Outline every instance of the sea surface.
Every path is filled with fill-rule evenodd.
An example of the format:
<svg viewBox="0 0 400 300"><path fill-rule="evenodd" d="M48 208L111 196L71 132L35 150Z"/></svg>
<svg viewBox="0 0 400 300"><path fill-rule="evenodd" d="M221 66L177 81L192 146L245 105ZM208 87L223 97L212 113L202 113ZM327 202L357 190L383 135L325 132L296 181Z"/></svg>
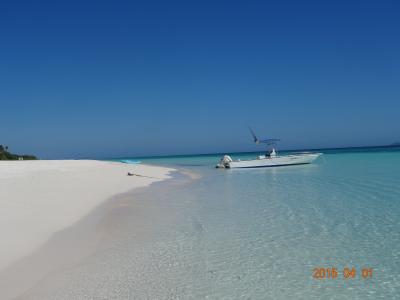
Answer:
<svg viewBox="0 0 400 300"><path fill-rule="evenodd" d="M173 166L195 176L188 180L187 175L177 174L173 181L153 185L150 191L142 190L123 202L113 213L114 223L108 243L84 263L53 279L57 282L64 282L57 289L34 293L53 299L400 299L400 147L340 149L321 151L325 154L311 165L261 169L223 170L213 168L221 155L186 156L153 158L122 158L152 164ZM255 157L254 153L231 155L237 158Z"/></svg>

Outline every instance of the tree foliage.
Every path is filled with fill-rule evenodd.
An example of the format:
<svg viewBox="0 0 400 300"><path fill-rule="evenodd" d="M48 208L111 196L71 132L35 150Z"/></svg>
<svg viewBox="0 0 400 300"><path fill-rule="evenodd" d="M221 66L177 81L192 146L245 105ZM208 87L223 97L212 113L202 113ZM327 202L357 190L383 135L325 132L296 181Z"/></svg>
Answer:
<svg viewBox="0 0 400 300"><path fill-rule="evenodd" d="M8 146L6 146L0 145L0 160L17 160L21 159L26 160L35 160L37 159L35 156L31 155L21 155L10 153L8 150Z"/></svg>

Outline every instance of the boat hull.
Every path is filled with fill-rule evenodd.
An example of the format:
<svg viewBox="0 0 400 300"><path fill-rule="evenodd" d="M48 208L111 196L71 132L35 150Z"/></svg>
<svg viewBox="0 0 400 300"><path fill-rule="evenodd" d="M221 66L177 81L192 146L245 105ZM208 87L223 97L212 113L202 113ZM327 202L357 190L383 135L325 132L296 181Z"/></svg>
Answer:
<svg viewBox="0 0 400 300"><path fill-rule="evenodd" d="M235 161L230 162L226 167L231 168L259 168L274 167L278 167L296 165L302 165L311 163L321 155L321 153L304 153L306 154L291 155L279 156L268 158L263 158L251 160Z"/></svg>

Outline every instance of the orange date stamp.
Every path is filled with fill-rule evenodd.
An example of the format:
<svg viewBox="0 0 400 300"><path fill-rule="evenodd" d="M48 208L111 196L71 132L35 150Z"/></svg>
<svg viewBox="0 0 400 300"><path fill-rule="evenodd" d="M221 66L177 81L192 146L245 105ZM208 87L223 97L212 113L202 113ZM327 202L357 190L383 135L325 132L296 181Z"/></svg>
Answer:
<svg viewBox="0 0 400 300"><path fill-rule="evenodd" d="M313 269L313 278L321 280L322 279L334 279L338 278L349 279L353 279L358 277L364 279L369 279L373 277L373 269L368 267L364 267L358 270L354 267L345 267L342 269L338 270L338 268L332 267L318 267Z"/></svg>

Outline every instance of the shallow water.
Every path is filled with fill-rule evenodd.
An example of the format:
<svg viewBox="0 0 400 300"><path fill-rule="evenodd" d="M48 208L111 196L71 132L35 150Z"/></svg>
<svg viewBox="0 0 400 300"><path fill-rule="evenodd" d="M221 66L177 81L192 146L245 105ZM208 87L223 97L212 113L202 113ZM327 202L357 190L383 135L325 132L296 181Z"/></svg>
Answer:
<svg viewBox="0 0 400 300"><path fill-rule="evenodd" d="M203 176L190 183L180 178L171 183L154 186L151 191L136 193L115 208L110 217L113 221L112 235L96 254L86 259L82 264L56 274L52 278L33 289L28 295L30 299L283 299L400 299L400 151L395 149L386 151L339 151L327 153L313 165L251 170L217 170L212 168L217 158L210 156L151 159L146 162L179 166ZM338 278L314 279L313 270L318 267L337 268ZM347 267L356 269L355 278L344 279L343 270ZM372 277L363 278L361 268L372 268Z"/></svg>

